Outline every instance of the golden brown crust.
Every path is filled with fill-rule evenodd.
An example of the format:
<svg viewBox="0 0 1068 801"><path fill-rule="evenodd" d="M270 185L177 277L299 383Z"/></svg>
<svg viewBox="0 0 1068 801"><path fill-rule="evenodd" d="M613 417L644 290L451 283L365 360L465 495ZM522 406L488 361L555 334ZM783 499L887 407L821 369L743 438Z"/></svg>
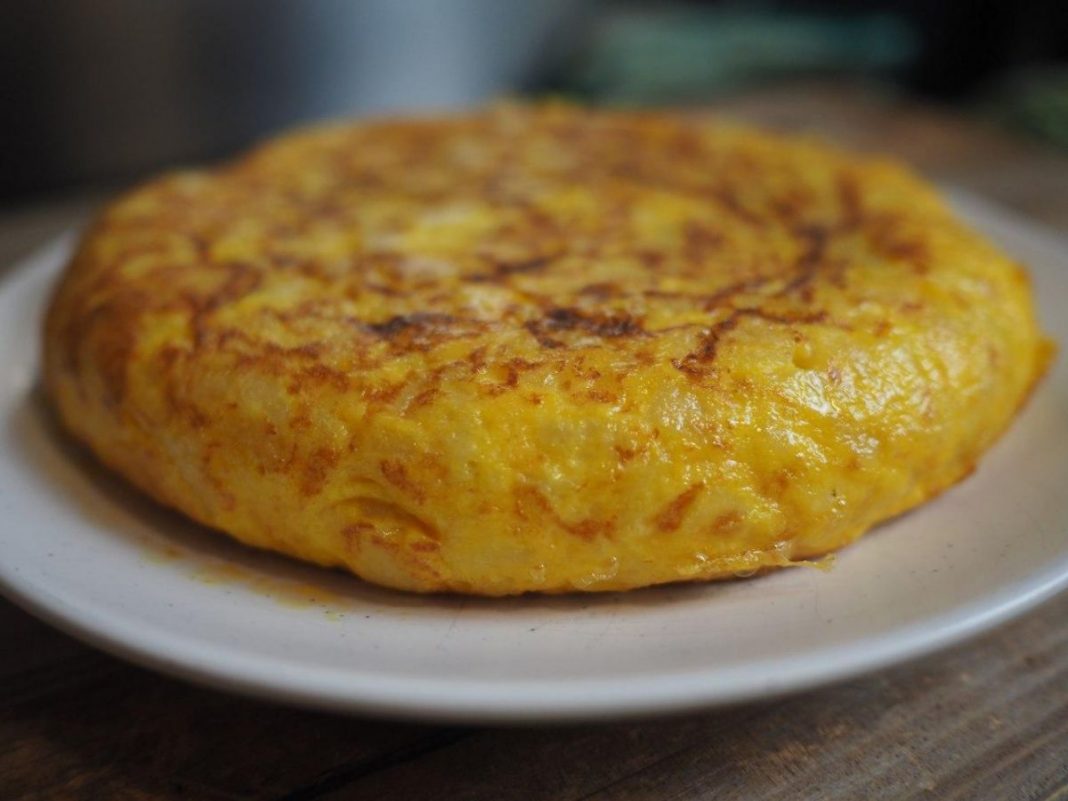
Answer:
<svg viewBox="0 0 1068 801"><path fill-rule="evenodd" d="M46 382L67 425L110 464L158 498L247 542L350 569L374 581L414 589L488 593L616 588L750 571L830 550L959 479L1006 422L1044 366L1024 272L952 218L933 191L896 166L716 123L663 115L507 106L463 117L388 121L314 130L282 139L219 171L168 176L113 204L87 235L56 294L46 325Z"/></svg>

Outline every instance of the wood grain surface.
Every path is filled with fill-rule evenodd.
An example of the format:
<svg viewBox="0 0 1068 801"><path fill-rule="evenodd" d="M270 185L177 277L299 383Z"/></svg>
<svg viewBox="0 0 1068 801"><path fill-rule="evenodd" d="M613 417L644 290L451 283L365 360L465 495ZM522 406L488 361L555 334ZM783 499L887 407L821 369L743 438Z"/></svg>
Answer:
<svg viewBox="0 0 1068 801"><path fill-rule="evenodd" d="M995 799L999 801L1068 801L1068 596L1061 596L1025 617L953 650L859 680L775 702L638 722L524 729L424 726L357 719L290 709L191 686L130 666L72 640L0 600L0 799L288 799L503 799L532 800L744 799L748 801L811 799ZM845 145L899 153L939 180L972 189L1068 232L1068 159L969 120L905 104L857 88L823 85L785 88L723 104L728 112L784 129L815 131ZM101 196L82 195L0 212L0 270L62 229L85 220Z"/></svg>

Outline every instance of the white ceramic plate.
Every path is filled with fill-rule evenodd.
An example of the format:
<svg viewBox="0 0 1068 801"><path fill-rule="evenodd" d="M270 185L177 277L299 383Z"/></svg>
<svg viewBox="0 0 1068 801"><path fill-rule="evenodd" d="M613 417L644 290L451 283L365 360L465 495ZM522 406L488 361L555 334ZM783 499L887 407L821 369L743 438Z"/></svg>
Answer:
<svg viewBox="0 0 1068 801"><path fill-rule="evenodd" d="M140 498L56 433L37 391L37 343L42 302L72 244L68 237L30 259L0 283L0 586L10 597L41 617L107 650L166 672L234 690L330 709L431 719L526 720L606 717L723 704L805 688L871 670L948 645L1020 613L1068 584L1068 374L1061 359L1019 419L970 479L934 502L877 530L840 555L833 570L791 569L754 580L667 588L593 597L525 598L497 601L410 596L372 588L350 577L244 549ZM974 199L958 197L960 211L1032 269L1047 331L1068 343L1068 248L1064 241Z"/></svg>

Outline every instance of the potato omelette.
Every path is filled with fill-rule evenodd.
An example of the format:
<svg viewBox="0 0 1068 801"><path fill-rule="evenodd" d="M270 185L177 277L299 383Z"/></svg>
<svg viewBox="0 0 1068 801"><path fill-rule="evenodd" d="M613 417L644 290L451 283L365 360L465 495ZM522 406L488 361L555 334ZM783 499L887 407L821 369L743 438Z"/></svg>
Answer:
<svg viewBox="0 0 1068 801"><path fill-rule="evenodd" d="M55 293L45 321L45 384L64 426L109 466L159 501L247 544L350 571L370 582L411 591L480 594L619 590L669 582L717 579L802 563L845 546L876 524L921 503L963 478L1010 421L1046 367L1052 348L1038 329L1026 271L957 219L932 188L901 165L704 117L658 112L598 111L561 104L507 104L456 116L372 120L298 130L219 168L169 174L117 199L85 234Z"/></svg>

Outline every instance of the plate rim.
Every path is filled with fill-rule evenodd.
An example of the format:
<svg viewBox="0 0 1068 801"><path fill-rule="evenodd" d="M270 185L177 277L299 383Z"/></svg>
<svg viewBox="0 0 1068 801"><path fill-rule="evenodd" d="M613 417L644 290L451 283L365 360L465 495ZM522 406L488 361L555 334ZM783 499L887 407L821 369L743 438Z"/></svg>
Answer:
<svg viewBox="0 0 1068 801"><path fill-rule="evenodd" d="M84 603L76 614L67 610L73 605L57 593L30 591L0 563L0 592L27 612L83 642L135 664L206 687L300 707L421 722L526 723L601 721L676 713L773 699L846 680L914 660L973 638L1028 611L1068 588L1067 562L1024 591L1000 590L998 603L990 603L994 595L954 612L926 618L902 629L783 659L769 659L734 667L559 681L505 680L491 684L478 680L401 678L341 669L302 666L272 657L242 655L242 649L200 644L175 633L161 636L117 615L87 613ZM710 680L725 675L733 677L725 687ZM172 656L183 645L193 646L182 658ZM772 670L789 678L772 679Z"/></svg>

